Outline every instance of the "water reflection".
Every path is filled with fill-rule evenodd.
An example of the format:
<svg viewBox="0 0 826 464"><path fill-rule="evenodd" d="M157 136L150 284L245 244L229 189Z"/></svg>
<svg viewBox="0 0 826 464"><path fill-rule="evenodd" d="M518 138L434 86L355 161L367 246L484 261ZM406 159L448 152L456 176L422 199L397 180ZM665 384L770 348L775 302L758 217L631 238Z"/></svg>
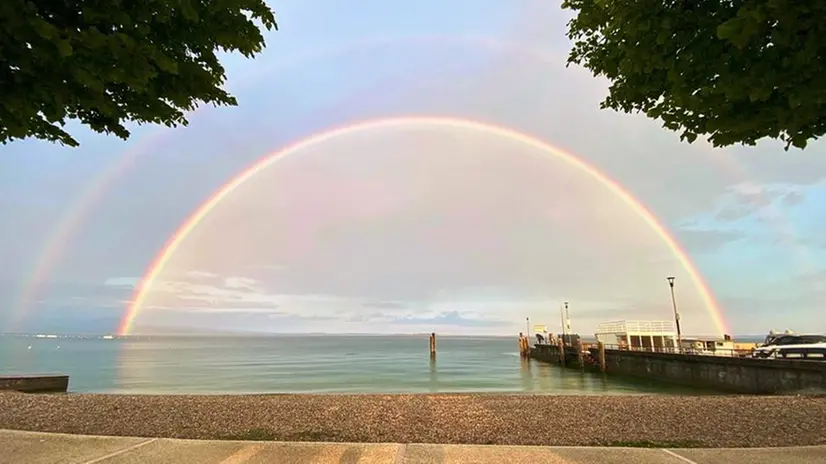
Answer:
<svg viewBox="0 0 826 464"><path fill-rule="evenodd" d="M536 362L533 363L536 368L538 383L540 391L548 391L552 389L552 382L553 380L551 375L552 369L550 365L546 363Z"/></svg>
<svg viewBox="0 0 826 464"><path fill-rule="evenodd" d="M534 389L534 377L531 371L531 362L530 358L520 357L520 377L522 386L522 390L526 392L532 392Z"/></svg>
<svg viewBox="0 0 826 464"><path fill-rule="evenodd" d="M438 371L436 362L436 358L435 354L431 354L430 358L429 383L430 392L434 392L434 393L439 391L438 380Z"/></svg>

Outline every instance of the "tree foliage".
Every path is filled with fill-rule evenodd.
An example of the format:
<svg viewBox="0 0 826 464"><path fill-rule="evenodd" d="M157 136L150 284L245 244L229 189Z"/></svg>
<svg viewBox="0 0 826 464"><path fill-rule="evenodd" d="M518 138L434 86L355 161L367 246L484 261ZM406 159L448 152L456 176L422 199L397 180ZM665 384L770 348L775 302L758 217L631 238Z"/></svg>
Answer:
<svg viewBox="0 0 826 464"><path fill-rule="evenodd" d="M0 142L32 137L78 146L78 142L62 129L67 119L75 119L98 132L112 133L124 139L128 137L127 122L163 124L170 127L187 123L184 113L200 104L235 105L237 101L222 88L226 74L216 55L221 52L239 52L249 59L265 47L260 23L267 29L276 28L275 17L263 0L0 0Z"/></svg>
<svg viewBox="0 0 826 464"><path fill-rule="evenodd" d="M600 107L626 112L641 111L649 117L662 120L665 128L681 132L681 139L692 142L699 136L706 136L715 147L740 143L750 145L765 137L783 140L789 146L801 148L826 132L826 0L565 0L562 6L578 14L568 23L568 36L574 43L568 62L582 65L598 76L604 76L611 82L608 95Z"/></svg>

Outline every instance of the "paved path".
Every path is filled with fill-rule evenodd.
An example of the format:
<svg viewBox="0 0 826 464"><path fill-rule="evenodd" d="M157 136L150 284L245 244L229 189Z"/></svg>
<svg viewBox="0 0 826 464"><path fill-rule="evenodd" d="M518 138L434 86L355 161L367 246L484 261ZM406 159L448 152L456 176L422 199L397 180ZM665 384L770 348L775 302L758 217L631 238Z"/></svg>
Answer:
<svg viewBox="0 0 826 464"><path fill-rule="evenodd" d="M777 463L813 464L826 462L826 446L810 447L748 449L649 449L627 448L450 445L400 444L358 444L189 440L90 436L0 430L0 463L55 464L124 464L209 463L222 464L263 463L296 464L316 463L361 464L499 463L558 464L717 464L768 464Z"/></svg>

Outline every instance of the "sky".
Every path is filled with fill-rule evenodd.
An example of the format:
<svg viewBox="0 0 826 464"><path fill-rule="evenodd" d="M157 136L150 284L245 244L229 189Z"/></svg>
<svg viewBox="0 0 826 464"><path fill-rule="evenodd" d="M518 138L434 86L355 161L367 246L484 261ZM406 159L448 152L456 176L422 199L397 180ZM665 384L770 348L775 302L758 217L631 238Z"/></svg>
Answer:
<svg viewBox="0 0 826 464"><path fill-rule="evenodd" d="M573 331L591 335L600 322L623 320L674 320L667 278L672 275L684 333L715 334L720 332L690 270L641 212L599 178L610 178L648 210L685 251L719 307L730 334L762 334L772 329L826 332L823 304L826 292L826 143L814 142L804 151L785 151L779 141L717 149L701 140L689 145L648 118L598 109L608 83L575 66L566 67L568 13L544 1L505 2L485 0L400 4L371 0L352 5L330 0L272 2L281 30L266 34L268 48L256 59L226 55L227 87L239 100L237 108L204 107L190 114L187 128L135 127L128 142L92 132L75 123L67 125L82 145L74 149L36 140L19 141L0 147L0 332L115 333L134 297L134 288L178 228L221 187L258 160L297 143L301 146L254 174L216 204L167 257L140 304L133 333L168 331L511 334L525 330L527 320L559 333L561 304L568 301ZM416 117L442 118L363 127L310 143L300 142L329 130L366 121ZM447 119L479 122L528 135L554 148L548 149L477 126L443 123Z"/></svg>

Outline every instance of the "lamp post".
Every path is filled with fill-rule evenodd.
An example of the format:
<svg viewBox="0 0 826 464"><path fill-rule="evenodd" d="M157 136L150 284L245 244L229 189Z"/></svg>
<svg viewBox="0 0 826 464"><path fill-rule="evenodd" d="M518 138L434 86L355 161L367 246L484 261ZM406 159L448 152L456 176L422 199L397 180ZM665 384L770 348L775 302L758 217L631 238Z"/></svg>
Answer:
<svg viewBox="0 0 826 464"><path fill-rule="evenodd" d="M561 327L561 331L560 335L562 340L564 341L564 336L566 332L565 325L565 320L564 307L560 305L560 311Z"/></svg>
<svg viewBox="0 0 826 464"><path fill-rule="evenodd" d="M675 296L674 285L675 281L675 277L672 276L667 278L670 288L671 297L675 320L677 333L677 337L678 349L681 354L682 352L681 333L680 320L680 316L677 307Z"/></svg>
<svg viewBox="0 0 826 464"><path fill-rule="evenodd" d="M567 341L571 341L571 328L570 319L569 308L569 304L568 302L564 302L565 320L565 330L568 337Z"/></svg>
<svg viewBox="0 0 826 464"><path fill-rule="evenodd" d="M530 327L530 318L528 317L526 317L526 333L528 338L530 339L531 334Z"/></svg>

